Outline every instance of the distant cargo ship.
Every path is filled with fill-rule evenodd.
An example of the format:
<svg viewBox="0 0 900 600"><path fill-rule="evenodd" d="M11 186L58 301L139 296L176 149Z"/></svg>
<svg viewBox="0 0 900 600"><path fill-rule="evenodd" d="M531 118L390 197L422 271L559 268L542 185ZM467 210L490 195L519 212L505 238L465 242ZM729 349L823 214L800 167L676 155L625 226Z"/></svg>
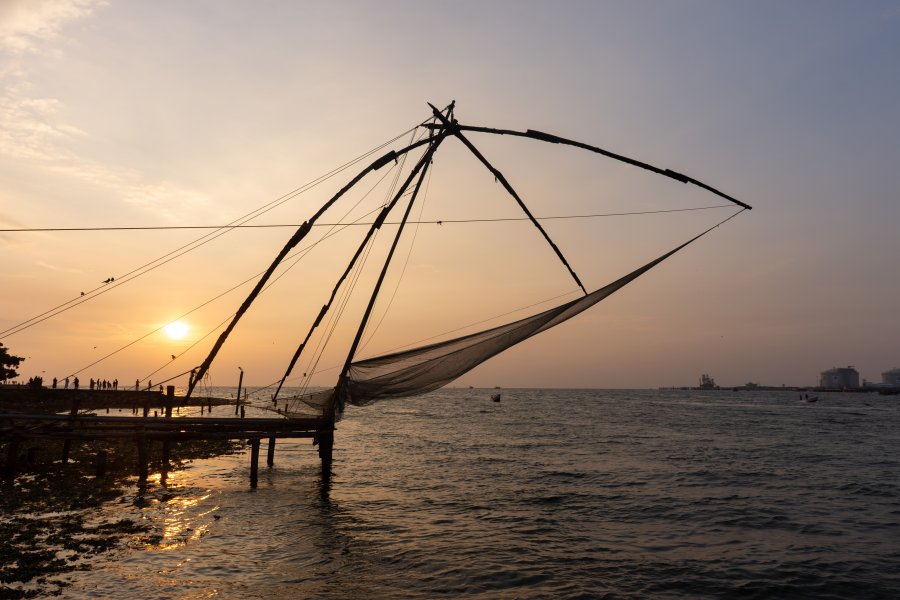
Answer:
<svg viewBox="0 0 900 600"><path fill-rule="evenodd" d="M704 390L712 390L719 389L719 385L716 385L715 380L707 374L701 374L700 380L699 389Z"/></svg>

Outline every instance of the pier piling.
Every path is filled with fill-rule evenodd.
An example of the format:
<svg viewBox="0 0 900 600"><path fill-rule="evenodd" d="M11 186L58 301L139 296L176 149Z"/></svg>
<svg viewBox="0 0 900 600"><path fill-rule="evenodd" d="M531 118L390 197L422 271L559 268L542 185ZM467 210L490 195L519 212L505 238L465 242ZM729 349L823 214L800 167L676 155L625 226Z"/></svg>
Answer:
<svg viewBox="0 0 900 600"><path fill-rule="evenodd" d="M17 463L19 451L19 446L20 444L19 439L14 437L9 440L7 458L7 460L3 470L3 475L5 478L12 479L15 477L17 469Z"/></svg>
<svg viewBox="0 0 900 600"><path fill-rule="evenodd" d="M107 452L103 450L98 452L96 457L95 476L100 479L106 475L107 465Z"/></svg>
<svg viewBox="0 0 900 600"><path fill-rule="evenodd" d="M269 437L268 443L267 456L267 467L271 468L274 464L274 458L276 438L274 437Z"/></svg>
<svg viewBox="0 0 900 600"><path fill-rule="evenodd" d="M170 384L167 388L167 394L165 408L165 418L171 418L174 401L175 386Z"/></svg>
<svg viewBox="0 0 900 600"><path fill-rule="evenodd" d="M258 481L258 463L260 443L260 438L253 438L251 441L251 454L250 477L250 487L256 489Z"/></svg>
<svg viewBox="0 0 900 600"><path fill-rule="evenodd" d="M148 462L147 441L144 432L140 432L137 437L138 463L138 474L139 482L146 482L149 473Z"/></svg>
<svg viewBox="0 0 900 600"><path fill-rule="evenodd" d="M0 422L4 423L3 454L0 458L0 475L14 470L18 472L26 461L32 466L39 457L37 444L41 440L59 440L60 444L99 440L127 440L137 448L135 462L139 486L146 486L150 473L151 452L158 441L162 451L161 483L165 486L165 480L171 469L173 443L190 440L246 440L251 446L251 487L258 485L259 452L262 439L268 439L266 462L268 467L273 467L276 438L313 438L319 446L319 454L326 470L330 469L334 425L332 421L317 417L292 419L248 417L243 419L202 417L164 417L161 410L157 419L140 416L101 416L94 414L73 415L77 410L73 407L73 413L65 415L55 414L0 413ZM94 457L94 467L98 478L108 472L114 455L101 449Z"/></svg>
<svg viewBox="0 0 900 600"><path fill-rule="evenodd" d="M322 470L329 470L332 462L334 437L334 425L329 424L317 432L318 452L322 462Z"/></svg>
<svg viewBox="0 0 900 600"><path fill-rule="evenodd" d="M74 421L77 416L80 405L80 397L76 395L73 399L69 417L70 422L74 423ZM65 466L68 462L71 446L71 440L67 438L64 442L63 447L61 461Z"/></svg>

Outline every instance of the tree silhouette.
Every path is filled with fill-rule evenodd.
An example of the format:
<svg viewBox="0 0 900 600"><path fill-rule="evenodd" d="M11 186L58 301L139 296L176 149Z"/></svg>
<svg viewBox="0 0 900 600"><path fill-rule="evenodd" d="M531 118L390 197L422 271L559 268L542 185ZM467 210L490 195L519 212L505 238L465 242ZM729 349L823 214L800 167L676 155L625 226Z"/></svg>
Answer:
<svg viewBox="0 0 900 600"><path fill-rule="evenodd" d="M18 376L16 369L25 358L11 355L6 347L0 341L0 383Z"/></svg>

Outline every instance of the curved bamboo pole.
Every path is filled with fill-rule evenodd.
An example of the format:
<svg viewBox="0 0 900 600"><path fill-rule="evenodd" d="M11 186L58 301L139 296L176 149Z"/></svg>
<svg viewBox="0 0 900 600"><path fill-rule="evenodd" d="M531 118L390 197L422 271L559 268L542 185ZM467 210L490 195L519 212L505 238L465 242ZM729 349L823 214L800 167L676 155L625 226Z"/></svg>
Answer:
<svg viewBox="0 0 900 600"><path fill-rule="evenodd" d="M242 304L227 327L220 335L209 354L193 375L190 380L186 398L190 398L193 391L197 384L207 372L212 362L234 327L256 298L277 267L289 252L306 236L317 219L332 206L335 202L368 174L377 170L406 153L414 149L431 142L433 138L425 138L396 151L392 150L374 161L359 173L330 199L307 221L303 223L288 241L259 280Z"/></svg>

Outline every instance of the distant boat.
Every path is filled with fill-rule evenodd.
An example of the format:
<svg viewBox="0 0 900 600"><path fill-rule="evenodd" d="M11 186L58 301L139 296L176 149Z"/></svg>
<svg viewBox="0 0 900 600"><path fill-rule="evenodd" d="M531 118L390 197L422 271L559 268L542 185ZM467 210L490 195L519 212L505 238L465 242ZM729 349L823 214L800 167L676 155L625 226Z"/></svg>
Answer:
<svg viewBox="0 0 900 600"><path fill-rule="evenodd" d="M500 402L501 400L501 394L499 393L491 395L491 399L495 402Z"/></svg>
<svg viewBox="0 0 900 600"><path fill-rule="evenodd" d="M818 401L820 397L816 396L812 396L814 397L807 397L805 400L806 403L814 403Z"/></svg>

